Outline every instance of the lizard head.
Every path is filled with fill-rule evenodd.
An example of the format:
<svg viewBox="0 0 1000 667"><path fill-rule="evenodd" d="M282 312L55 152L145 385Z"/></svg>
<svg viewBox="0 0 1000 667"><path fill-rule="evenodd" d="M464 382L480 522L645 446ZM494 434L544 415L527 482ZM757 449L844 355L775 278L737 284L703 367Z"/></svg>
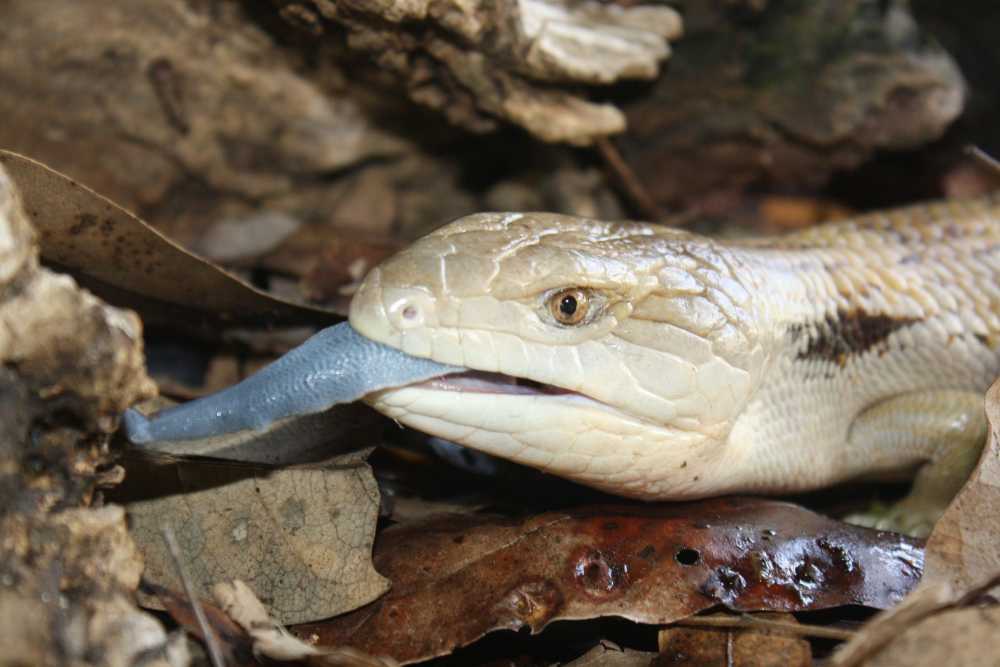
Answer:
<svg viewBox="0 0 1000 667"><path fill-rule="evenodd" d="M467 368L469 372L377 392L366 399L377 409L408 426L487 452L623 495L644 498L683 498L720 492L733 485L721 453L734 420L747 403L760 374L764 355L753 315L753 288L733 258L704 238L658 226L601 222L551 214L477 214L458 220L425 237L369 272L351 303L350 324L363 335L412 355Z"/></svg>

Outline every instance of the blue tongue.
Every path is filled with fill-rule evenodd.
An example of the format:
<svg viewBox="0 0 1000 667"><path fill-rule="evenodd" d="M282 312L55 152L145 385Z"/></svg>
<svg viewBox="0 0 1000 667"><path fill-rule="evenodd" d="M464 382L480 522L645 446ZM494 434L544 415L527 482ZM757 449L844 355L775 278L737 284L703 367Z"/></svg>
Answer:
<svg viewBox="0 0 1000 667"><path fill-rule="evenodd" d="M405 385L452 373L461 372L465 369L411 356L358 334L349 323L345 322L322 330L268 366L241 382L220 392L164 410L148 418L134 409L127 410L123 419L127 439L135 444L204 439L244 431L262 431L279 420L322 412L338 404L353 402L372 392Z"/></svg>

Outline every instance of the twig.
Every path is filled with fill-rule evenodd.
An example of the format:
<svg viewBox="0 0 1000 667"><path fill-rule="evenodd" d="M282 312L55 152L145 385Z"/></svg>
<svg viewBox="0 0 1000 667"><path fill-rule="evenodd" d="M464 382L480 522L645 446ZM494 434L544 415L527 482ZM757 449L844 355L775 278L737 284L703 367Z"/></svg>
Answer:
<svg viewBox="0 0 1000 667"><path fill-rule="evenodd" d="M997 573L984 583L968 591L952 604L951 606L955 608L960 608L972 605L978 598L987 593L992 589L1000 584L1000 573Z"/></svg>
<svg viewBox="0 0 1000 667"><path fill-rule="evenodd" d="M214 667L225 667L225 662L219 645L214 633L210 627L199 599L184 566L180 550L172 529L165 524L161 529L162 534L184 588L204 637L210 660Z"/></svg>
<svg viewBox="0 0 1000 667"><path fill-rule="evenodd" d="M866 623L854 639L838 648L828 661L830 665L838 667L860 667L872 656L886 648L904 629L915 626L948 605L952 595L951 586L944 582L925 581L891 610L884 611Z"/></svg>
<svg viewBox="0 0 1000 667"><path fill-rule="evenodd" d="M611 170L623 189L626 196L641 215L652 222L662 222L666 216L626 162L614 144L606 136L596 139L595 146L607 166Z"/></svg>
<svg viewBox="0 0 1000 667"><path fill-rule="evenodd" d="M772 630L779 631L786 634L846 641L850 639L855 635L855 631L821 626L798 624L775 620L758 618L745 613L737 617L709 616L696 616L677 621L674 625L682 626Z"/></svg>
<svg viewBox="0 0 1000 667"><path fill-rule="evenodd" d="M984 151L977 146L973 145L965 146L965 153L992 172L996 176L1000 177L1000 161Z"/></svg>

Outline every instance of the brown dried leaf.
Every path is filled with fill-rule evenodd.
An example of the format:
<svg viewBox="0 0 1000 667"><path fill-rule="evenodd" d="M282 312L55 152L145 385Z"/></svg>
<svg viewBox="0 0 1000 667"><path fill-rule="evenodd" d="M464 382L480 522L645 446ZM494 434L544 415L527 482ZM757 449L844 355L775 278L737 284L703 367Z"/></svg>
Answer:
<svg viewBox="0 0 1000 667"><path fill-rule="evenodd" d="M553 621L615 615L646 623L669 623L720 603L733 609L792 611L851 604L886 607L896 602L915 585L922 566L922 551L913 539L848 526L785 503L755 499L717 499L699 503L582 509L546 514L518 522L476 517L444 518L421 525L410 524L383 532L377 545L376 567L393 581L391 594L369 606L330 622L304 625L294 629L302 636L317 635L321 644L350 645L368 652L386 653L405 663L448 653L494 629L530 627L536 633Z"/></svg>
<svg viewBox="0 0 1000 667"><path fill-rule="evenodd" d="M173 322L223 322L228 324L275 323L322 323L337 320L329 311L294 304L266 294L178 246L138 218L97 193L32 159L6 151L0 151L0 161L22 192L29 216L39 232L43 259L75 272L87 280L87 286L117 303L134 307L148 317Z"/></svg>
<svg viewBox="0 0 1000 667"><path fill-rule="evenodd" d="M999 618L991 613L986 620L970 613L953 614L978 610L956 610L940 612L976 588L988 588L1000 573L1000 435L1000 379L986 393L986 414L990 424L989 440L969 480L936 524L927 542L925 572L919 587L895 608L875 618L851 641L840 648L831 663L837 667L850 667L863 664L893 665L898 664L976 664L977 656L996 654L997 650L988 648L988 642L975 644L980 653L968 654L948 644L954 634L937 635L940 621L953 634L956 626L967 623L961 634L965 643L965 632L979 638L992 632ZM896 655L927 655L926 662L893 662ZM939 645L954 653L936 654Z"/></svg>
<svg viewBox="0 0 1000 667"><path fill-rule="evenodd" d="M387 591L388 582L371 567L371 549L379 503L378 489L368 465L354 455L330 467L269 469L207 461L176 461L148 470L131 466L122 493L133 498L127 505L136 539L146 558L145 578L168 588L181 589L173 563L162 539L161 528L170 525L177 537L186 567L198 591L208 596L214 583L238 578L246 581L269 602L272 615L284 624L330 617L370 602Z"/></svg>
<svg viewBox="0 0 1000 667"><path fill-rule="evenodd" d="M850 210L835 202L814 197L779 195L769 195L762 198L759 203L760 233L773 233L785 230L802 228L819 223L848 218L853 214Z"/></svg>
<svg viewBox="0 0 1000 667"><path fill-rule="evenodd" d="M565 667L648 667L657 654L625 648L621 648L609 641L603 641L583 655L565 664Z"/></svg>
<svg viewBox="0 0 1000 667"><path fill-rule="evenodd" d="M1000 380L989 389L986 395L986 412L990 425L990 436L977 467L966 484L937 523L927 542L924 582L947 582L958 596L1000 574Z"/></svg>
<svg viewBox="0 0 1000 667"><path fill-rule="evenodd" d="M371 268L405 246L401 240L324 225L305 225L288 238L276 250L261 258L259 263L262 267L302 278L301 288L306 298L311 301L326 305L336 312L346 315L353 289Z"/></svg>
<svg viewBox="0 0 1000 667"><path fill-rule="evenodd" d="M992 667L998 664L1000 653L1000 606L985 608L974 608L950 609L934 615L914 625L903 628L890 644L863 663L867 667L979 667Z"/></svg>
<svg viewBox="0 0 1000 667"><path fill-rule="evenodd" d="M840 647L830 661L831 667L853 667L864 663L867 658L877 653L907 628L913 626L948 604L952 597L952 591L947 584L925 582L895 607L878 615L864 626L863 630L848 642Z"/></svg>
<svg viewBox="0 0 1000 667"><path fill-rule="evenodd" d="M784 636L763 630L746 629L672 627L661 630L659 636L660 654L652 665L665 667L669 665L725 665L733 667L807 667L812 664L811 646L805 638ZM768 614L762 616L794 624L796 620L792 615Z"/></svg>
<svg viewBox="0 0 1000 667"><path fill-rule="evenodd" d="M333 667L398 667L394 660L368 655L351 648L336 648L318 649L291 635L270 617L263 605L253 592L242 580L217 583L213 588L213 594L226 613L252 637L254 654L279 661L303 661L309 665Z"/></svg>

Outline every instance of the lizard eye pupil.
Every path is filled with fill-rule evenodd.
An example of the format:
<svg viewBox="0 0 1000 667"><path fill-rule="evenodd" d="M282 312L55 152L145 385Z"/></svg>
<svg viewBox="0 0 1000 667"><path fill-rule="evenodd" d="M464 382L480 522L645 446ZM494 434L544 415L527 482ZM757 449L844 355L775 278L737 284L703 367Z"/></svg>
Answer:
<svg viewBox="0 0 1000 667"><path fill-rule="evenodd" d="M565 326L572 326L584 323L590 310L590 302L589 293L583 288L570 288L559 291L548 298L548 307L552 317L558 323Z"/></svg>
<svg viewBox="0 0 1000 667"><path fill-rule="evenodd" d="M577 309L577 300L574 296L568 295L562 298L559 305L559 309L562 314L566 316L570 316L574 315Z"/></svg>

